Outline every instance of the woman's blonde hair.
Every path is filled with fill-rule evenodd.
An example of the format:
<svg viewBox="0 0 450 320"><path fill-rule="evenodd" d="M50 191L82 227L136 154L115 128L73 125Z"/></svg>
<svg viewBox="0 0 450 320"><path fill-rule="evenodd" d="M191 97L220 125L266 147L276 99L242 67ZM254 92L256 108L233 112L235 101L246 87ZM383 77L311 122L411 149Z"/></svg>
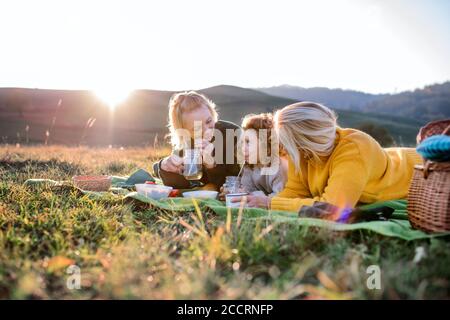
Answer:
<svg viewBox="0 0 450 320"><path fill-rule="evenodd" d="M169 132L170 139L172 146L177 148L181 148L183 143L182 138L177 131L179 129L183 129L183 121L182 117L183 113L189 112L198 108L203 107L207 107L211 113L214 121L216 122L218 120L218 116L215 104L209 99L205 95L192 91L188 92L183 92L177 93L171 96L169 103L169 122L168 126L170 133Z"/></svg>
<svg viewBox="0 0 450 320"><path fill-rule="evenodd" d="M333 152L336 135L337 123L337 118L334 112L328 108L320 104L311 102L300 102L285 107L275 113L275 129L278 135L281 144L294 162L296 171L300 172L300 162L301 156L320 162L320 157L327 157Z"/></svg>

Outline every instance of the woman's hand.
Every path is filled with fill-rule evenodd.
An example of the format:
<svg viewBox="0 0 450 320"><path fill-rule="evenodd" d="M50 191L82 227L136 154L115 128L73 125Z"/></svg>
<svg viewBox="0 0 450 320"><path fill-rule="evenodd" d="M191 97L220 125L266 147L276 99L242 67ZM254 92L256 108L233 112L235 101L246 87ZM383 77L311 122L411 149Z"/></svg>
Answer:
<svg viewBox="0 0 450 320"><path fill-rule="evenodd" d="M248 207L261 208L268 209L269 207L269 203L270 199L268 196L264 195L247 195L246 198L246 206ZM234 198L234 196L232 200L231 198L231 202L240 202L242 198L243 197L238 197Z"/></svg>
<svg viewBox="0 0 450 320"><path fill-rule="evenodd" d="M206 168L211 169L215 167L215 162L214 158L212 154L214 150L214 146L210 141L203 139L202 142L201 146L202 150L202 162L203 164Z"/></svg>
<svg viewBox="0 0 450 320"><path fill-rule="evenodd" d="M224 191L224 187L223 186L221 187L220 188L218 197L220 201L225 201L225 200L226 193Z"/></svg>
<svg viewBox="0 0 450 320"><path fill-rule="evenodd" d="M161 169L165 171L175 173L182 174L183 172L184 167L183 163L183 159L176 155L171 155L171 156L164 158L161 163Z"/></svg>

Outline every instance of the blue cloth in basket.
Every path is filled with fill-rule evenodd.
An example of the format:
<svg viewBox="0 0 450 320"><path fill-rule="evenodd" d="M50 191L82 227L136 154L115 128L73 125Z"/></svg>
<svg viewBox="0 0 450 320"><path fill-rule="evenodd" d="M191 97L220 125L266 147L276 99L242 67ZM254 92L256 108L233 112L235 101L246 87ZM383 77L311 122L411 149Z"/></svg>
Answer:
<svg viewBox="0 0 450 320"><path fill-rule="evenodd" d="M434 135L422 141L417 148L417 152L424 158L428 160L439 162L446 161L450 161L450 136L444 135Z"/></svg>

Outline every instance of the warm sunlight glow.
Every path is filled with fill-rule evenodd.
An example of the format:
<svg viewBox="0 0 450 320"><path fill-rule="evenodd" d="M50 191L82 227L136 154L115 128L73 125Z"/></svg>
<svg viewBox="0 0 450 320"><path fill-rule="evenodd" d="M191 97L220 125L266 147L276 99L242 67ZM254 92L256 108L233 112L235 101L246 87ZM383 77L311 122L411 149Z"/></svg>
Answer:
<svg viewBox="0 0 450 320"><path fill-rule="evenodd" d="M177 0L152 1L138 0L64 0L18 0L13 1L0 1L0 34L4 50L0 50L0 87L18 87L68 89L96 89L97 85L109 87L112 81L119 81L132 88L175 90L199 89L222 84L253 88L285 84L307 87L323 86L331 88L355 89L371 93L391 93L449 80L450 70L450 0L406 0L386 1L364 0L246 0L189 1ZM110 103L115 103L123 97L124 91L108 90L100 95ZM31 53L29 48L39 48Z"/></svg>
<svg viewBox="0 0 450 320"><path fill-rule="evenodd" d="M127 99L131 93L132 90L128 89L120 88L115 88L111 87L113 88L105 88L93 90L93 93L103 102L108 105L111 110L114 110L116 107Z"/></svg>

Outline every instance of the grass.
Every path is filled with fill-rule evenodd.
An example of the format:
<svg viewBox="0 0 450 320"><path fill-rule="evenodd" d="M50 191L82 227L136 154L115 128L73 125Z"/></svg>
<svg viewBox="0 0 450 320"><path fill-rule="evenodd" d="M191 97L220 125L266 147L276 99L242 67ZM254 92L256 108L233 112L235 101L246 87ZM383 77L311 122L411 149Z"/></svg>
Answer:
<svg viewBox="0 0 450 320"><path fill-rule="evenodd" d="M21 184L30 177L65 180L76 174L96 173L126 175L140 167L149 170L153 161L165 154L169 150L135 149L97 149L57 147L18 147L3 146L0 152L0 299L181 299L381 299L449 299L450 243L446 239L408 242L367 232L339 233L318 229L279 224L271 225L234 218L224 222L211 212L192 212L184 214L137 209L119 200L92 200L67 191L54 192L44 188L35 193ZM371 290L366 287L367 267L375 264L381 268L381 290ZM66 285L68 278L67 267L76 264L81 270L81 289L70 290ZM420 261L414 261L418 247L423 247L426 254Z"/></svg>

